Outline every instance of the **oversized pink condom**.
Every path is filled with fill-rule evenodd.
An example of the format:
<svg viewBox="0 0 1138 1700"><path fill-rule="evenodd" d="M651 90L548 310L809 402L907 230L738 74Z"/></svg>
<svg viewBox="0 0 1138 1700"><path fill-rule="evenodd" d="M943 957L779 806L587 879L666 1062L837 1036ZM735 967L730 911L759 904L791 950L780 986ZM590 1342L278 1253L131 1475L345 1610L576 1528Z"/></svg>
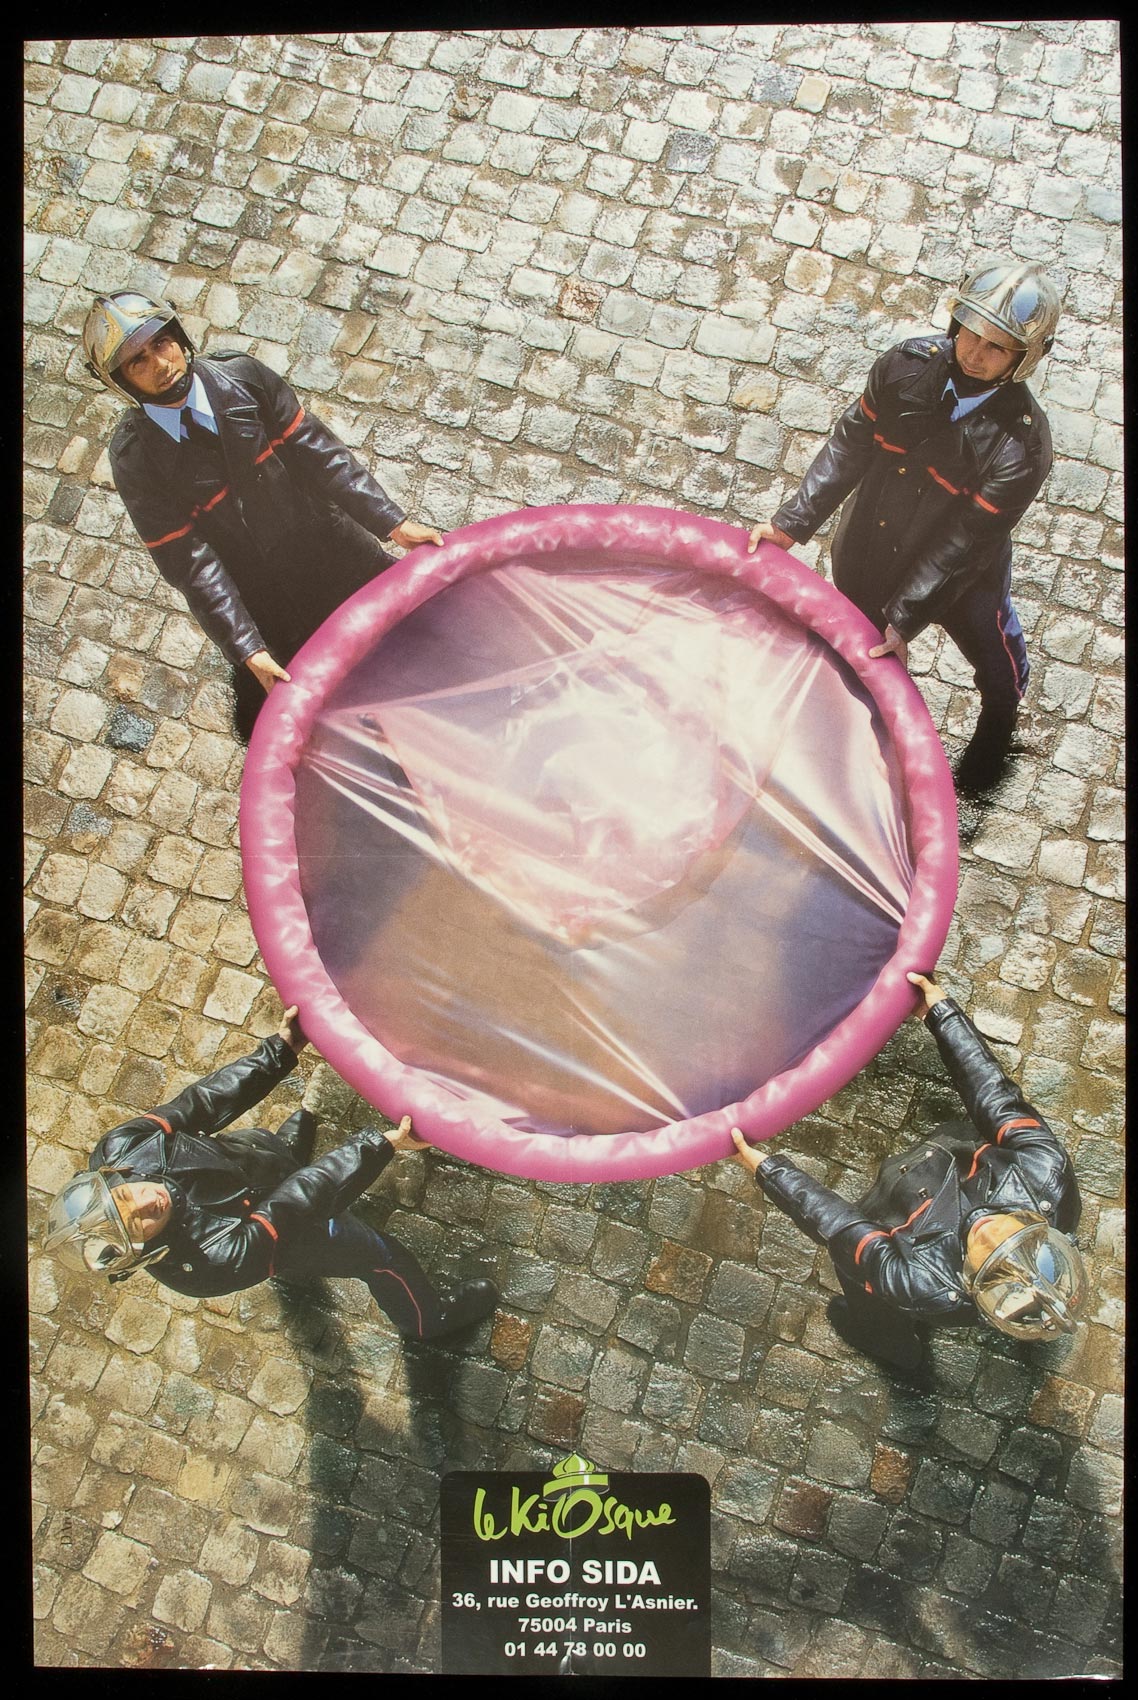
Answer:
<svg viewBox="0 0 1138 1700"><path fill-rule="evenodd" d="M351 1086L394 1121L409 1112L418 1135L462 1158L508 1173L556 1181L612 1181L681 1171L730 1154L732 1125L766 1139L819 1106L873 1057L916 1003L906 969L933 969L957 893L956 814L948 765L921 697L899 660L867 658L879 635L842 596L793 557L768 544L749 557L743 530L671 509L572 505L531 510L476 523L408 556L338 609L303 649L262 710L249 751L241 799L241 842L250 918L270 976L318 1049Z"/></svg>

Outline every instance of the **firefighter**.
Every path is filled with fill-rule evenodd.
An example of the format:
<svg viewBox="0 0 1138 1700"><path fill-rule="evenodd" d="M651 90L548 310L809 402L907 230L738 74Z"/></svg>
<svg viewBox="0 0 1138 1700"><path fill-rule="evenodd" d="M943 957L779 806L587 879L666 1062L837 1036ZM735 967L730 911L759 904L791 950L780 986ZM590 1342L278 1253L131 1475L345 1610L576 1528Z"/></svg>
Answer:
<svg viewBox="0 0 1138 1700"><path fill-rule="evenodd" d="M187 1296L214 1297L252 1287L268 1277L358 1276L406 1340L427 1340L469 1327L496 1308L497 1288L482 1278L463 1282L448 1300L442 1300L411 1253L390 1235L381 1235L348 1209L399 1152L425 1149L406 1116L394 1132L364 1130L313 1161L315 1119L302 1108L275 1134L254 1127L226 1133L231 1122L257 1104L291 1072L306 1042L295 1006L286 1010L278 1031L249 1054L186 1088L172 1101L116 1127L97 1143L86 1170L72 1178L49 1205L44 1248L74 1270L119 1281L145 1267L159 1283Z"/></svg>
<svg viewBox="0 0 1138 1700"><path fill-rule="evenodd" d="M980 267L949 299L949 333L908 338L876 359L860 397L847 409L791 497L749 536L750 553L765 539L787 549L810 538L843 501L845 505L831 548L834 582L884 635L870 656L906 655L906 643L932 622L943 627L972 667L980 698L979 722L957 768L957 788L964 795L981 796L999 782L1030 673L1023 633L1011 599L1011 532L1038 494L1053 461L1047 418L1024 382L1051 347L1062 304L1054 283L1034 264L1001 261Z"/></svg>
<svg viewBox="0 0 1138 1700"><path fill-rule="evenodd" d="M83 343L88 370L128 405L112 437L109 456L116 488L162 576L183 595L196 621L235 666L236 727L247 739L263 695L288 676L287 665L297 650L336 607L392 562L380 539L407 548L444 541L439 531L410 519L342 442L299 401L288 383L249 354L228 351L200 357L172 305L138 292L121 291L97 298L84 322Z"/></svg>
<svg viewBox="0 0 1138 1700"><path fill-rule="evenodd" d="M917 1014L926 1021L970 1120L945 1124L904 1152L886 1159L868 1193L851 1204L782 1155L749 1145L738 1128L732 1131L738 1161L751 1172L765 1196L829 1253L842 1288L826 1312L835 1331L858 1350L900 1372L916 1372L925 1366L925 1328L985 1323L1020 1341L1050 1340L1072 1331L1088 1290L1082 1260L1072 1237L1082 1207L1072 1165L1064 1145L1000 1067L968 1017L933 979L909 973L922 995Z"/></svg>

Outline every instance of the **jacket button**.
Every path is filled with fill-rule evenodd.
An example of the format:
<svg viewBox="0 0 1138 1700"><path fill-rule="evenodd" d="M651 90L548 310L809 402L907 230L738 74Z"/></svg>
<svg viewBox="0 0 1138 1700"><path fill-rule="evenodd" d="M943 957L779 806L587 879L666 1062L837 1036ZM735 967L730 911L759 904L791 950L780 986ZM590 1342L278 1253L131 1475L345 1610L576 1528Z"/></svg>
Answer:
<svg viewBox="0 0 1138 1700"><path fill-rule="evenodd" d="M192 1264L188 1263L183 1263L182 1268L183 1272L191 1273L193 1268Z"/></svg>
<svg viewBox="0 0 1138 1700"><path fill-rule="evenodd" d="M887 522L883 520L878 522L879 524L879 528L884 528Z"/></svg>
<svg viewBox="0 0 1138 1700"><path fill-rule="evenodd" d="M904 467L898 467L898 474L902 476L905 475L907 469Z"/></svg>

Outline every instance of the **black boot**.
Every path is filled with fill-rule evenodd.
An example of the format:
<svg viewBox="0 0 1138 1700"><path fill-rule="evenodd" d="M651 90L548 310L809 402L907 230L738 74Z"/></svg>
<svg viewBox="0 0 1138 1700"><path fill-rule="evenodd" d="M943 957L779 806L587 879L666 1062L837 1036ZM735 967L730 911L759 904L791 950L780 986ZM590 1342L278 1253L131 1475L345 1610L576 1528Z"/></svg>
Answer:
<svg viewBox="0 0 1138 1700"><path fill-rule="evenodd" d="M1016 723L1016 711L982 706L975 731L958 764L955 776L956 789L959 794L970 797L980 796L992 789L1000 780L1009 751Z"/></svg>
<svg viewBox="0 0 1138 1700"><path fill-rule="evenodd" d="M294 1112L278 1129L277 1136L285 1143L298 1166L303 1167L310 1161L313 1152L318 1123L316 1118L308 1109L302 1108Z"/></svg>
<svg viewBox="0 0 1138 1700"><path fill-rule="evenodd" d="M469 1328L493 1312L499 1300L499 1290L493 1282L485 1279L473 1279L461 1283L442 1307L439 1324L432 1330L429 1337L433 1339Z"/></svg>

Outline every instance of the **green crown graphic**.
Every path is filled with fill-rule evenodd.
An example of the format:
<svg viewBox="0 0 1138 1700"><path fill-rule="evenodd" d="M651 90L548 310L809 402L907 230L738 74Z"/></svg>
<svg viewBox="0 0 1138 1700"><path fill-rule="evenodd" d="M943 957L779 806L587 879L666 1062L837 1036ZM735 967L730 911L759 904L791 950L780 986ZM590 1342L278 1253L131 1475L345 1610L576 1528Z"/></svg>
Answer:
<svg viewBox="0 0 1138 1700"><path fill-rule="evenodd" d="M572 1454L560 1463L554 1466L552 1479L543 1485L542 1494L546 1498L574 1489L607 1487L609 1480L607 1473L599 1472L593 1463L577 1454Z"/></svg>

